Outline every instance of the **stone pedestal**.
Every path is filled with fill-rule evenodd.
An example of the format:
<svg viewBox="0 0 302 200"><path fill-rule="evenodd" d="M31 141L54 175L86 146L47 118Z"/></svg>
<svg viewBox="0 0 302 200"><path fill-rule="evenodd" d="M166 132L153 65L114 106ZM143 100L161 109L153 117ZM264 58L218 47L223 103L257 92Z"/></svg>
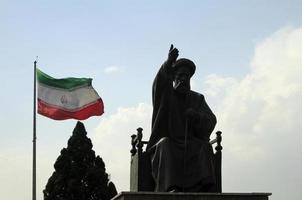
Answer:
<svg viewBox="0 0 302 200"><path fill-rule="evenodd" d="M122 192L113 198L113 200L268 200L268 197L272 194L270 193L167 193L147 192Z"/></svg>

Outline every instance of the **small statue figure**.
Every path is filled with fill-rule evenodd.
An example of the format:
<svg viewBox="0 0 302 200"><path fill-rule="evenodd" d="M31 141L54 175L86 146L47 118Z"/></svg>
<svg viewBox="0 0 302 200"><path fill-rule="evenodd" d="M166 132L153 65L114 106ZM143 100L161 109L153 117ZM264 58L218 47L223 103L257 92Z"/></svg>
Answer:
<svg viewBox="0 0 302 200"><path fill-rule="evenodd" d="M152 94L153 107L152 124L152 130L149 142L146 150L151 153L151 159L152 173L155 183L155 191L160 192L174 191L175 192L210 192L214 190L215 182L215 178L213 160L213 149L209 142L210 135L216 124L216 118L207 104L203 95L191 90L190 85L190 80L195 72L196 66L191 60L183 58L177 59L179 50L171 45L168 55L168 59L161 67L154 80Z"/></svg>

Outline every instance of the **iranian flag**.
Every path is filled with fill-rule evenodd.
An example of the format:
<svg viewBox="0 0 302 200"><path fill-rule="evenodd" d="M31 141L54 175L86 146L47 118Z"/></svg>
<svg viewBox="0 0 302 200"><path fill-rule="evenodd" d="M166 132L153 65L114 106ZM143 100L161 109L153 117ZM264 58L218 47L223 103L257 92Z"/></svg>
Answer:
<svg viewBox="0 0 302 200"><path fill-rule="evenodd" d="M104 112L104 107L103 102L101 98L93 88L91 84L93 79L89 78L71 78L55 79L48 75L37 69L38 97L38 113L52 119L59 120L71 119L84 120L92 116L101 116Z"/></svg>

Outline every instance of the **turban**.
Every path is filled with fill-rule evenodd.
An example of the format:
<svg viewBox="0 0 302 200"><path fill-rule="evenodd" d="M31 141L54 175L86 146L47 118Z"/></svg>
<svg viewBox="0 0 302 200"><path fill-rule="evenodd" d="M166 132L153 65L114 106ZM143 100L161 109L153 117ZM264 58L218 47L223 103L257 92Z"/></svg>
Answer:
<svg viewBox="0 0 302 200"><path fill-rule="evenodd" d="M190 73L190 77L192 77L195 72L196 68L196 67L193 61L190 60L185 58L181 58L177 60L176 61L173 65L173 72L175 72L181 67L185 67L189 69Z"/></svg>

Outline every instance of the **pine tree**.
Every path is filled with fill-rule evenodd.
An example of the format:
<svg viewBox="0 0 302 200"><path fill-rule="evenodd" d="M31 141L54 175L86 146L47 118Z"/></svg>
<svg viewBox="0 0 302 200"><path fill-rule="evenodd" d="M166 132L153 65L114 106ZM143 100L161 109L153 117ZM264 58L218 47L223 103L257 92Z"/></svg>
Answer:
<svg viewBox="0 0 302 200"><path fill-rule="evenodd" d="M92 142L88 137L83 123L78 122L73 132L73 134L69 139L67 148L63 148L60 155L57 159L54 165L55 170L49 180L43 192L44 194L44 200L108 200L117 194L117 192L113 183L109 181L108 175L106 172L105 165L101 157L95 155L95 153L92 149Z"/></svg>

